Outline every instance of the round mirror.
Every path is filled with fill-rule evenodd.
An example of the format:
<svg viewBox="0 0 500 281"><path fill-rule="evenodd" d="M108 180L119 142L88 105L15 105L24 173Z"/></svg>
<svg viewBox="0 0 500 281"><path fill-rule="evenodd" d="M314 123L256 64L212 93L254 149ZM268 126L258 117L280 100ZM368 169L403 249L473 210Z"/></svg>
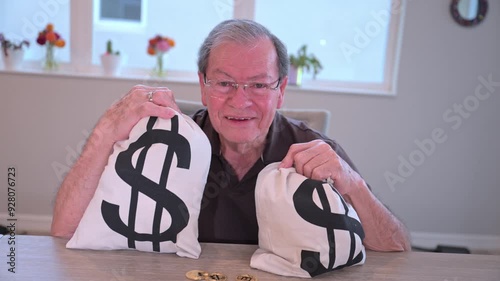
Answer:
<svg viewBox="0 0 500 281"><path fill-rule="evenodd" d="M486 14L488 6L487 0L452 0L450 7L451 13L454 20L458 23L463 26L473 26L479 24L484 18Z"/></svg>

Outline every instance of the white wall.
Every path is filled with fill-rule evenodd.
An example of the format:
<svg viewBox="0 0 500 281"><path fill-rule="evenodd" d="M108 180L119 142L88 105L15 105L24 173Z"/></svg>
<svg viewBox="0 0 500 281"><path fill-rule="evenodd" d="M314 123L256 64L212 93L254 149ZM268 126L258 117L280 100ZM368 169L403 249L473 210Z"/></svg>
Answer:
<svg viewBox="0 0 500 281"><path fill-rule="evenodd" d="M500 82L500 19L500 3L491 0L486 20L478 27L464 28L454 23L449 13L449 1L409 1L406 14L397 97L316 93L288 89L286 107L325 108L332 112L330 135L343 145L379 198L406 223L411 231L467 235L500 236L500 172L500 149L496 148L500 141L500 131L497 124L500 120L500 86L492 87L490 96L480 101L466 119L455 113L449 115L463 122L454 130L452 126L457 124L443 119L443 113L464 101L471 102L480 77ZM106 108L133 85L142 81L60 77L0 72L0 125L2 129L0 141L0 183L0 214L6 210L6 167L13 164L18 168L17 215L50 215L55 194L60 181L51 165L56 162L64 166L68 157L71 162L72 153L65 149L76 150L85 138L84 131L89 131ZM423 159L423 163L415 168L414 172L390 189L384 175L388 172L398 175L399 156L407 159L419 149L414 141L432 138L432 131L439 127L447 138L444 142L436 145L435 150ZM179 99L198 100L199 91L196 84L168 83Z"/></svg>

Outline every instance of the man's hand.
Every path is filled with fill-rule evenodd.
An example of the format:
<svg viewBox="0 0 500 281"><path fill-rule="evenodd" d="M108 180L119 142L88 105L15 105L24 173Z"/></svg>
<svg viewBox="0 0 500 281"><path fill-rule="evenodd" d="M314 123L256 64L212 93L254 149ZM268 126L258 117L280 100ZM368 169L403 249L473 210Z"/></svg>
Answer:
<svg viewBox="0 0 500 281"><path fill-rule="evenodd" d="M363 241L364 245L369 249L379 251L407 251L411 249L409 237L406 227L371 193L366 183L357 172L352 169L328 144L321 140L316 140L305 143L293 144L279 166L281 168L289 168L294 166L297 172L309 178L317 180L323 180L330 177L334 182L334 186L355 209L362 223L366 235Z"/></svg>
<svg viewBox="0 0 500 281"><path fill-rule="evenodd" d="M168 119L172 118L175 114L174 110L180 113L180 110L175 102L174 96L171 90L165 87L152 87L141 85L136 85L124 96L110 107L100 119L95 129L96 133L104 137L104 139L114 144L117 141L126 139L134 125L143 118L149 116L156 116L162 118ZM151 101L148 99L151 95Z"/></svg>
<svg viewBox="0 0 500 281"><path fill-rule="evenodd" d="M355 171L333 150L331 146L322 140L315 140L305 143L292 144L287 154L280 164L279 168L291 168L293 165L298 173L315 180L324 180L330 178L335 182L335 186L342 195L348 194L362 179L360 175Z"/></svg>
<svg viewBox="0 0 500 281"><path fill-rule="evenodd" d="M65 178L58 192L55 203L51 232L55 236L70 238L75 231L86 209L94 194L115 142L126 139L135 124L141 119L148 116L157 116L161 118L169 119L175 115L175 111L181 112L175 102L172 91L164 87L158 88L139 85L132 88L130 92L110 107L100 119L89 138L81 154Z"/></svg>

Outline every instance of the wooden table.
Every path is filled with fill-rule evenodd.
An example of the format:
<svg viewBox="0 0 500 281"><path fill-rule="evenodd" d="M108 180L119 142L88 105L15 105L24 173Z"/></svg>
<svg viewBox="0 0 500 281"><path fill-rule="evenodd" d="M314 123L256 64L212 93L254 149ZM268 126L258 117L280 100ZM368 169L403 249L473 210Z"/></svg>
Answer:
<svg viewBox="0 0 500 281"><path fill-rule="evenodd" d="M259 281L272 280L291 280L296 278L282 277L250 268L250 258L256 247L251 245L219 244L202 244L202 254L198 260L178 257L174 254L149 253L129 250L113 251L73 250L64 248L67 240L45 236L30 236L16 235L15 240L15 273L8 272L10 248L8 244L8 236L3 236L0 240L0 280L96 280L116 281L131 280L187 280L184 273L193 269L199 269L211 272L224 272L233 281L238 274L248 273L258 277ZM433 281L500 280L500 256L412 252L406 253L382 253L368 251L365 265L347 268L315 277L313 280L426 280Z"/></svg>

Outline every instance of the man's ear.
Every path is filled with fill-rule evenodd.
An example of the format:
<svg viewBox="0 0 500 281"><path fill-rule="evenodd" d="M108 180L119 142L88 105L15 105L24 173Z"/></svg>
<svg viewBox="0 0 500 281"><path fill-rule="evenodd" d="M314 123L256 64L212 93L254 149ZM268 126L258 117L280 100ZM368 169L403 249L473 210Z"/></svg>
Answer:
<svg viewBox="0 0 500 281"><path fill-rule="evenodd" d="M201 91L201 100L203 105L206 106L207 106L205 90L206 90L206 87L204 81L204 74L199 72L198 71L199 83Z"/></svg>
<svg viewBox="0 0 500 281"><path fill-rule="evenodd" d="M277 109L280 109L282 106L284 102L285 89L287 85L288 81L288 76L285 76L281 82L279 88L279 95L277 105Z"/></svg>

